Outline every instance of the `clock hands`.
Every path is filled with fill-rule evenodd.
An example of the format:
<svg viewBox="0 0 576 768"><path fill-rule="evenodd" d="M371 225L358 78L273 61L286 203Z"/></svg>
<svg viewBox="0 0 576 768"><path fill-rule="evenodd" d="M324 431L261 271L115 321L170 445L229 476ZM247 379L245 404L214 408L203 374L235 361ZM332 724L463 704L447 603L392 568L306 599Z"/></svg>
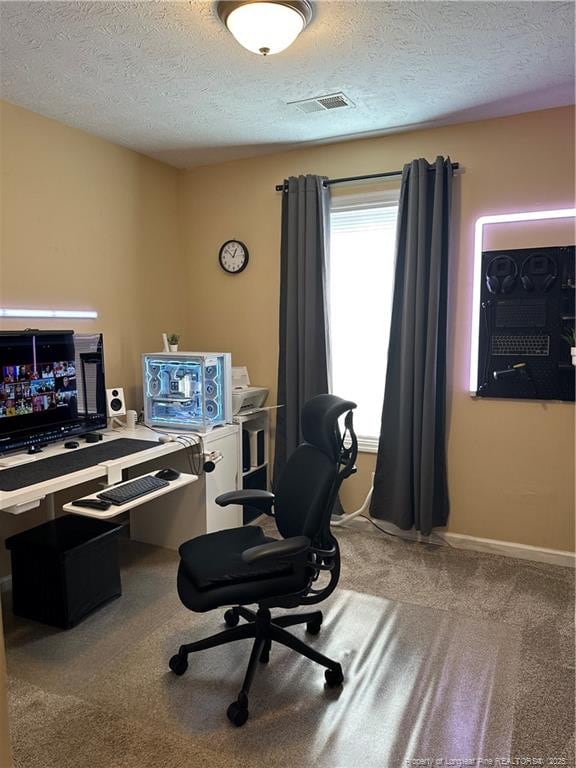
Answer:
<svg viewBox="0 0 576 768"><path fill-rule="evenodd" d="M219 252L220 264L224 270L230 273L237 273L243 271L247 264L249 256L248 251L245 245L238 241L231 240L224 244Z"/></svg>

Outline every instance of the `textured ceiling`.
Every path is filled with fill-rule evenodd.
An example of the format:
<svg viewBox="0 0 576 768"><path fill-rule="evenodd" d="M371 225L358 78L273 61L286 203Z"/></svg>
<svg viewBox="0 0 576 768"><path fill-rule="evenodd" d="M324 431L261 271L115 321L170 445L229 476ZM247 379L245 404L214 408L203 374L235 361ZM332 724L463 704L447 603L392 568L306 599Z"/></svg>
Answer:
<svg viewBox="0 0 576 768"><path fill-rule="evenodd" d="M0 66L2 98L183 168L278 150L299 143L399 130L419 125L448 123L516 113L572 103L574 91L574 4L570 2L382 2L371 1L317 2L314 20L293 46L283 53L267 58L255 56L238 45L216 17L213 2L0 2ZM331 93L342 90L355 104L354 108L306 115L286 103Z"/></svg>

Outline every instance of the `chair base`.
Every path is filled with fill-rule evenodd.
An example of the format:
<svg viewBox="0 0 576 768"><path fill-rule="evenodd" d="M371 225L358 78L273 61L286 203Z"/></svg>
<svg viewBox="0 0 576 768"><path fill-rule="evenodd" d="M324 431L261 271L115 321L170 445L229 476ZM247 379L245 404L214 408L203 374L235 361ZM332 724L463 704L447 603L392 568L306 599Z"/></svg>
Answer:
<svg viewBox="0 0 576 768"><path fill-rule="evenodd" d="M287 631L286 627L306 623L308 633L318 634L322 623L322 613L318 611L292 615L288 614L272 618L269 608L260 607L256 613L242 605L225 611L224 619L229 629L202 640L181 646L177 654L170 659L169 665L171 670L178 675L184 674L188 667L188 654L239 640L253 638L254 640L248 666L238 698L228 707L227 716L234 725L241 726L247 721L249 715L248 704L248 696L258 663L268 663L273 641L277 642L326 667L325 678L327 687L335 687L341 685L344 679L340 664L320 653ZM239 625L239 618L245 619L248 623Z"/></svg>

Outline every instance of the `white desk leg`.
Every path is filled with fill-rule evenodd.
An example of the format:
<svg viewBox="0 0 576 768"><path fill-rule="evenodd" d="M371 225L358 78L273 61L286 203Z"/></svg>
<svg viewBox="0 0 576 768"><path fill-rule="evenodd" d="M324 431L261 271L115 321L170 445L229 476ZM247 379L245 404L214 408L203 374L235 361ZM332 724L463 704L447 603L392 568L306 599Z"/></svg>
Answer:
<svg viewBox="0 0 576 768"><path fill-rule="evenodd" d="M55 509L54 494L49 494L45 497L46 505L46 517L48 521L55 520Z"/></svg>
<svg viewBox="0 0 576 768"><path fill-rule="evenodd" d="M121 466L109 466L107 469L107 485L113 485L123 481L123 471ZM137 475L141 473L136 472Z"/></svg>

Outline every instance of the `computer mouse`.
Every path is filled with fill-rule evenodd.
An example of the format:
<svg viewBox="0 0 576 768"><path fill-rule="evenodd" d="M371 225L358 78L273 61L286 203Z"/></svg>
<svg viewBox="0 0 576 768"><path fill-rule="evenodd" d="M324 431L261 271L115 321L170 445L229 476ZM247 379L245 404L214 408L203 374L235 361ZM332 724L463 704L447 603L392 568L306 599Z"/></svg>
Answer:
<svg viewBox="0 0 576 768"><path fill-rule="evenodd" d="M156 477L164 480L171 481L176 479L180 476L180 472L174 469L170 468L166 468L161 470L155 474Z"/></svg>
<svg viewBox="0 0 576 768"><path fill-rule="evenodd" d="M110 503L103 500L97 499L79 499L71 502L73 506L77 506L100 510L104 511L109 509L111 505Z"/></svg>
<svg viewBox="0 0 576 768"><path fill-rule="evenodd" d="M79 443L76 441L68 441L64 443L64 448L69 449L75 449L79 447Z"/></svg>

